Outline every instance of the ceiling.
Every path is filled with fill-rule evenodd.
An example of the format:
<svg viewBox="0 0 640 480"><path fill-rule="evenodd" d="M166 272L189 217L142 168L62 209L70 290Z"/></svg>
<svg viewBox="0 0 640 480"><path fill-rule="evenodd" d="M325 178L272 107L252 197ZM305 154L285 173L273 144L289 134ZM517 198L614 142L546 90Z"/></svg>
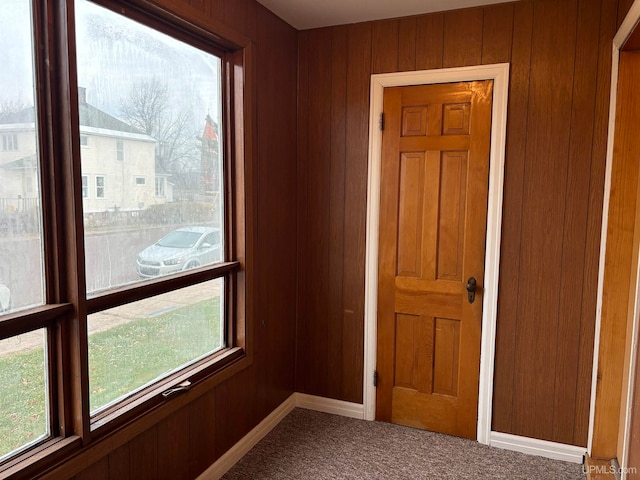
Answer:
<svg viewBox="0 0 640 480"><path fill-rule="evenodd" d="M488 4L503 3L512 0L259 0L257 1L299 30L335 25L347 24L380 19L401 17L438 11L451 10Z"/></svg>

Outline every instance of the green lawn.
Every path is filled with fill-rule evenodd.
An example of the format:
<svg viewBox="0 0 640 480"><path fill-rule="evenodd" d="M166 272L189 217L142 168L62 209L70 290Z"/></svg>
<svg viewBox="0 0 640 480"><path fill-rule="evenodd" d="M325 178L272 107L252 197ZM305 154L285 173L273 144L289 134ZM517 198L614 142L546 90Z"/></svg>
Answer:
<svg viewBox="0 0 640 480"><path fill-rule="evenodd" d="M150 382L159 376L203 355L220 344L220 315L219 297L196 304L181 308L150 318L139 319L90 336L89 342L90 408L93 411ZM44 395L43 352L42 347L0 357L0 446L0 457L37 438L46 431L46 417Z"/></svg>

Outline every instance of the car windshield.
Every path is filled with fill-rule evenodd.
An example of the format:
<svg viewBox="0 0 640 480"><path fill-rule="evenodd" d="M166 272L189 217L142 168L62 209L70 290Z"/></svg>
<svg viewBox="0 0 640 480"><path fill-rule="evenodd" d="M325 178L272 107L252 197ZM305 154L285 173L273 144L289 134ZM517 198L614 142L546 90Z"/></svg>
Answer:
<svg viewBox="0 0 640 480"><path fill-rule="evenodd" d="M157 245L165 247L180 248L190 248L194 246L200 237L201 233L186 231L173 231L161 239L157 244Z"/></svg>

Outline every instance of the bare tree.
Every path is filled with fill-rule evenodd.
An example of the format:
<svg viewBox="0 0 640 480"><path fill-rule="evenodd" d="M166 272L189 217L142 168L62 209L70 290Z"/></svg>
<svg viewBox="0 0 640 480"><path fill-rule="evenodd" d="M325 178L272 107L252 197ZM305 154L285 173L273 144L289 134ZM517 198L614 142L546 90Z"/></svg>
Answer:
<svg viewBox="0 0 640 480"><path fill-rule="evenodd" d="M190 175L198 166L200 152L195 131L192 128L192 113L186 109L174 112L170 104L170 95L167 85L157 78L134 83L126 97L121 100L119 108L122 116L125 121L135 128L157 140L156 161L162 171L173 175L175 181L179 182L183 188L193 188L192 181L193 175Z"/></svg>
<svg viewBox="0 0 640 480"><path fill-rule="evenodd" d="M0 123L5 123L8 121L18 113L26 109L27 105L23 102L19 100L3 100L0 104Z"/></svg>

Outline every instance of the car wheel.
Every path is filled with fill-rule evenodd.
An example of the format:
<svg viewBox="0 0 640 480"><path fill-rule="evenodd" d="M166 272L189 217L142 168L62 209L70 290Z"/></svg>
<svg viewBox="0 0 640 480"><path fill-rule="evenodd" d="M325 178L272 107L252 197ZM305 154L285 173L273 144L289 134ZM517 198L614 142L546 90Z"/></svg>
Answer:
<svg viewBox="0 0 640 480"><path fill-rule="evenodd" d="M194 260L189 262L185 265L184 270L187 270L196 268L200 266L200 263L196 260Z"/></svg>

